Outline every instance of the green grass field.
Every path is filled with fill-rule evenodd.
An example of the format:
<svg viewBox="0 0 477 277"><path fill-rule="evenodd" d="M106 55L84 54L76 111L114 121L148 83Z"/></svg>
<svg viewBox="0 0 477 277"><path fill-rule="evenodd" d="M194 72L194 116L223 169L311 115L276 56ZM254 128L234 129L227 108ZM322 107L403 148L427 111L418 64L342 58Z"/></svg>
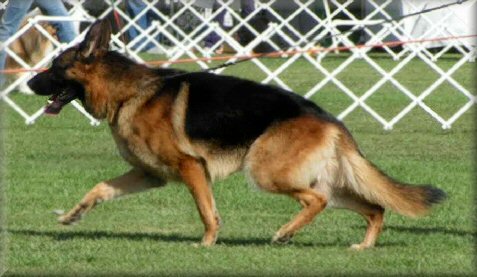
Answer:
<svg viewBox="0 0 477 277"><path fill-rule="evenodd" d="M475 106L446 131L440 125L420 109L415 109L390 131L384 131L381 125L359 108L344 120L368 158L393 177L406 183L433 184L447 191L449 199L429 216L416 220L388 212L385 219L385 227L376 248L362 252L347 250L348 246L361 240L365 231L365 223L357 214L342 210L326 210L296 236L291 244L281 246L271 245L270 240L276 230L299 211L299 205L291 199L258 191L247 183L240 173L214 185L214 191L220 213L224 222L217 245L209 248L191 246L201 239L203 227L191 197L185 186L173 184L165 188L127 197L102 204L75 226L60 226L51 212L56 209L70 209L95 183L124 173L129 167L118 155L106 124L95 128L69 105L58 117L42 117L33 126L26 126L23 119L2 103L4 162L3 186L6 202L2 201L6 216L2 226L7 238L1 252L8 275L49 275L53 274L104 275L118 274L141 275L334 275L396 275L449 274L470 275L474 272L475 202L473 197L475 144ZM412 61L396 78L417 95L438 78L423 62ZM389 119L410 102L388 83L366 103ZM354 90L364 92L378 80L379 75L363 61L357 61L337 77ZM448 119L466 100L448 85L443 85L424 102ZM302 61L294 63L281 77L298 92L305 92L323 77ZM352 102L333 85L328 85L312 99L336 115ZM226 70L226 74L261 80L265 75L249 62ZM466 88L474 93L475 64L466 64L453 76ZM13 98L31 113L47 99L13 94ZM335 57L324 60L322 65L330 70L343 62L346 57ZM376 61L387 70L397 63L377 55ZM450 55L438 63L443 68L450 68L457 60ZM280 66L281 60L265 60L272 67Z"/></svg>

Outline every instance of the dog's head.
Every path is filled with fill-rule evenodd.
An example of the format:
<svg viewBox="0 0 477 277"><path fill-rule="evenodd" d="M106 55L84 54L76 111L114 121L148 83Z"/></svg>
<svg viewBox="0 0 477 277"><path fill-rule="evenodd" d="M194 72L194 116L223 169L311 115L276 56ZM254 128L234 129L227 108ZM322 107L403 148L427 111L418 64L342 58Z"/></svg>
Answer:
<svg viewBox="0 0 477 277"><path fill-rule="evenodd" d="M28 81L28 86L38 95L50 96L51 103L46 108L45 112L51 114L58 114L64 106L75 99L80 99L84 105L85 97L85 84L88 82L86 73L94 67L95 63L108 53L109 43L111 32L111 27L108 21L97 21L91 27L87 33L84 40L78 45L70 48L66 50L53 60L51 67L47 70L40 73Z"/></svg>

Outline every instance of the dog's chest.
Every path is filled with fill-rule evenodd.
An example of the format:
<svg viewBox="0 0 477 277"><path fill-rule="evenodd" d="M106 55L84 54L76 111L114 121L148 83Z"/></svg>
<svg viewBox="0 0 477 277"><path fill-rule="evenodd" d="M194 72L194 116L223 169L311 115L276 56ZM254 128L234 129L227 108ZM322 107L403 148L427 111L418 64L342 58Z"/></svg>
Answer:
<svg viewBox="0 0 477 277"><path fill-rule="evenodd" d="M142 116L136 116L137 110L141 103L136 101L129 104L124 107L119 111L117 123L113 125L110 125L113 137L116 143L121 156L134 167L143 169L152 174L165 179L174 180L178 180L177 166L175 166L174 157L164 146L171 144L161 135L168 132L159 128L155 128L151 131L137 131L143 129L140 125L143 120L137 120Z"/></svg>
<svg viewBox="0 0 477 277"><path fill-rule="evenodd" d="M156 176L170 180L178 179L177 171L165 160L163 155L159 152L153 151L146 141L140 137L133 135L125 137L119 132L113 128L112 129L113 136L120 154L126 161L134 167L142 169Z"/></svg>

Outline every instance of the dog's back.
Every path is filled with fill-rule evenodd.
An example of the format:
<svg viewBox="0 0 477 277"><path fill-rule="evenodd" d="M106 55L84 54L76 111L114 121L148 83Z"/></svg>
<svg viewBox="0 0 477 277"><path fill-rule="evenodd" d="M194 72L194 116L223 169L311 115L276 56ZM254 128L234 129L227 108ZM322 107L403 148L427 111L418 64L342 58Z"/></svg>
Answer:
<svg viewBox="0 0 477 277"><path fill-rule="evenodd" d="M185 128L188 136L192 139L203 140L213 140L223 146L234 147L240 145L249 145L271 125L286 120L306 114L312 114L325 120L338 122L335 118L312 102L284 89L268 85L263 85L252 81L229 76L223 76L207 73L189 73L169 78L165 78L164 89L178 92L182 84L187 83L189 87L189 96Z"/></svg>

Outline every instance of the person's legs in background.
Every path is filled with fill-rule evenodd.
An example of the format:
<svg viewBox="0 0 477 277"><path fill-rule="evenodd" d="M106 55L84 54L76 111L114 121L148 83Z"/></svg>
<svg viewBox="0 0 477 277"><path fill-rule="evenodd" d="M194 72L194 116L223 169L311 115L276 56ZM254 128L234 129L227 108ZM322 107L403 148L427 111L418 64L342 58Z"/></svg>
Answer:
<svg viewBox="0 0 477 277"><path fill-rule="evenodd" d="M0 21L0 70L4 70L5 66L6 57L6 53L3 49L3 43L17 31L24 17L28 11L31 5L33 0L10 0L6 8ZM3 88L5 81L5 77L3 73L0 73L0 88Z"/></svg>
<svg viewBox="0 0 477 277"><path fill-rule="evenodd" d="M32 5L33 0L10 0L0 21L0 43L3 43L17 31L23 19ZM61 0L35 0L43 13L53 16L68 16L68 13ZM65 42L71 42L77 35L73 23L68 21L50 22L57 30L57 34L60 41ZM0 50L0 70L5 69L6 53L3 49L3 44ZM0 74L0 87L3 87L5 80L4 74Z"/></svg>
<svg viewBox="0 0 477 277"><path fill-rule="evenodd" d="M61 0L35 0L35 3L37 3L42 11L44 13L51 16L67 16L69 15L64 5ZM57 29L58 38L61 42L65 42L67 43L72 41L77 35L73 22L69 21L54 21L50 23Z"/></svg>
<svg viewBox="0 0 477 277"><path fill-rule="evenodd" d="M245 18L255 10L255 0L242 0L240 1L241 11L241 17L244 18Z"/></svg>
<svg viewBox="0 0 477 277"><path fill-rule="evenodd" d="M127 12L133 21L138 14L148 7L142 0L126 0L126 6ZM141 16L135 21L138 26L143 30L147 29L150 25L151 21L149 17L150 12L146 12L145 14ZM140 35L140 30L134 27L130 27L128 31L129 35L129 40L131 41L135 39L136 37ZM143 37L131 47L135 49L143 45L147 38ZM156 46L150 41L147 45L141 48L141 51L146 51ZM159 36L155 38L159 42L160 37Z"/></svg>
<svg viewBox="0 0 477 277"><path fill-rule="evenodd" d="M221 38L217 33L213 31L206 36L204 40L205 46L207 48L211 49L216 46L217 43ZM219 23L220 27L224 28L224 20L226 11L224 9L211 20ZM222 54L223 49L221 45L214 51L218 54ZM220 6L217 1L214 4L213 9L214 11L220 8Z"/></svg>

